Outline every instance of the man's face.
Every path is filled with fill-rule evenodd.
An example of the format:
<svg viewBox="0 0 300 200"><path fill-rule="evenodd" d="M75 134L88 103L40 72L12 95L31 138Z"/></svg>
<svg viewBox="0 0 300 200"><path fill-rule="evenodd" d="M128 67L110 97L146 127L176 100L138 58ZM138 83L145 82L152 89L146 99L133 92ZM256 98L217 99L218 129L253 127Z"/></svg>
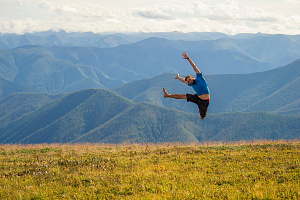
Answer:
<svg viewBox="0 0 300 200"><path fill-rule="evenodd" d="M191 77L187 77L187 82L192 85L195 83L195 77L194 79L191 75Z"/></svg>

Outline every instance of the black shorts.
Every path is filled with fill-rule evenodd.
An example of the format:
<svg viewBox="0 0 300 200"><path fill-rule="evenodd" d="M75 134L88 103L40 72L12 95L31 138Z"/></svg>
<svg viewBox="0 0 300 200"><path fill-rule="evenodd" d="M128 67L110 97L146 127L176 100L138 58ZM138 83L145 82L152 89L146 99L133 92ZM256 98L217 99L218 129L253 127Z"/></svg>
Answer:
<svg viewBox="0 0 300 200"><path fill-rule="evenodd" d="M199 110L200 114L200 116L204 118L206 116L208 107L209 105L210 100L203 100L199 98L197 94L186 94L187 100L188 102L192 102L198 105Z"/></svg>

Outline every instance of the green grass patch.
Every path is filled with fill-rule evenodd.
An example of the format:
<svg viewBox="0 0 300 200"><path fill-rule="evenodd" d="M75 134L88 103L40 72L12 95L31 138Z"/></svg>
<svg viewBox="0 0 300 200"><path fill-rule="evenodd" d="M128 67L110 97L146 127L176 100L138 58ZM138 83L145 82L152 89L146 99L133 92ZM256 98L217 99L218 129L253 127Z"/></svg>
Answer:
<svg viewBox="0 0 300 200"><path fill-rule="evenodd" d="M21 149L11 150L5 151L4 149L4 152L2 147L2 151L0 151L1 156L2 155L6 155L21 154L32 154L41 153L54 152L58 152L62 150L60 149L53 148L49 147L45 147L47 148L38 149L34 148L36 149Z"/></svg>
<svg viewBox="0 0 300 200"><path fill-rule="evenodd" d="M98 144L64 145L55 144L30 146L14 145L6 145L0 146L0 165L2 180L0 184L0 199L7 199L300 199L300 142L296 141L288 142L265 141L263 142L236 144L157 144L104 145Z"/></svg>

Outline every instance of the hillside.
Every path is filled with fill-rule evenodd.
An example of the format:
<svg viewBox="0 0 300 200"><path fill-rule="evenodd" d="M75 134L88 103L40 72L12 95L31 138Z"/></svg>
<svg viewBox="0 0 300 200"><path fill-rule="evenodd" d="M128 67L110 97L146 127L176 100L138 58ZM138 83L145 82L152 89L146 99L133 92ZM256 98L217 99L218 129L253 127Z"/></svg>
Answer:
<svg viewBox="0 0 300 200"><path fill-rule="evenodd" d="M43 107L28 114L12 123L8 126L4 128L3 134L0 138L1 141L11 142L14 143L19 142L27 137L31 137L37 132L43 132L43 133L35 136L32 142L67 142L77 137L96 126L103 123L113 117L131 102L121 97L111 100L111 95L116 96L116 94L103 90L95 90L91 89L72 93L48 104ZM113 105L109 105L110 101Z"/></svg>
<svg viewBox="0 0 300 200"><path fill-rule="evenodd" d="M294 139L299 138L300 121L300 117L292 116L284 116L261 112L251 113L238 113L210 114L204 121L200 120L199 114L191 114L143 102L141 103L135 103L110 91L102 89L90 89L71 93L49 103L44 106L25 115L8 124L7 126L0 128L0 143L55 143L78 142L90 142L121 143L125 141L132 142L171 142L178 141L183 142L200 141L223 140L238 140L267 139Z"/></svg>
<svg viewBox="0 0 300 200"><path fill-rule="evenodd" d="M276 66L280 66L285 65L295 60L300 59L299 54L300 56L300 35L282 35L284 34L270 35L258 34L257 37L253 37L246 40L234 40L234 43L242 49L249 55L253 57L262 62L270 63Z"/></svg>
<svg viewBox="0 0 300 200"><path fill-rule="evenodd" d="M0 101L0 128L3 127L7 125L11 122L22 116L39 108L65 95L66 94L59 94L55 95L38 93L31 93L27 92L27 93L20 92L18 93L12 94Z"/></svg>
<svg viewBox="0 0 300 200"><path fill-rule="evenodd" d="M281 114L300 115L299 111L300 103L299 105L300 96L299 92L300 84L300 59L288 65L264 72L239 75L207 75L203 72L206 79L209 85L211 93L211 101L209 109L209 113L244 111L248 112L255 111L266 111ZM154 104L188 112L198 113L197 106L184 100L164 99L162 89L164 86L169 93L195 93L192 89L174 78L177 74L163 74L153 78L128 83L111 90L135 102L145 101Z"/></svg>
<svg viewBox="0 0 300 200"><path fill-rule="evenodd" d="M292 139L299 138L299 127L300 117L288 117L277 115L273 115L261 112L253 113L235 113L217 114L211 115L202 122L198 114L189 114L171 110L145 103L138 103L136 106L121 114L115 119L104 124L89 132L71 142L90 142L94 141L102 143L121 143L125 141L140 143L151 142L151 143L162 142L188 142L211 141L218 141L251 140L259 138L270 139L280 139L278 138ZM280 123L282 127L278 126L274 127L274 123ZM132 117L130 113L136 113Z"/></svg>
<svg viewBox="0 0 300 200"><path fill-rule="evenodd" d="M192 119L192 117L185 113L159 107L143 102L134 105L111 120L104 124L90 131L73 141L71 142L88 142L92 141L102 143L121 143L125 141L141 143L150 142L162 142L166 141L181 142L185 142L198 141L194 134L198 126L195 124L197 120L188 121Z"/></svg>
<svg viewBox="0 0 300 200"><path fill-rule="evenodd" d="M34 90L19 83L15 82L8 81L1 78L1 75L0 77L0 100L9 95L13 93L20 92L33 92Z"/></svg>
<svg viewBox="0 0 300 200"><path fill-rule="evenodd" d="M53 57L46 50L41 47L31 46L33 47L26 47L5 51L0 51L0 76L16 84L20 84L29 88L33 91L49 93L71 92L83 89L92 88L107 88L116 86L124 83L123 81L116 79L112 79L108 77L100 71L90 66L78 63L74 64L69 61Z"/></svg>

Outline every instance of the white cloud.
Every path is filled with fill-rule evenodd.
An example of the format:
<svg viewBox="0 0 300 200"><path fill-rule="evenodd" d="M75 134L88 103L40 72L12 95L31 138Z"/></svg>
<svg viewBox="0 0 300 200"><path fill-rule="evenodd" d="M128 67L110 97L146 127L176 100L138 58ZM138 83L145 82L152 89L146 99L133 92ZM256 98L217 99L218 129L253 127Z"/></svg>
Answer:
<svg viewBox="0 0 300 200"><path fill-rule="evenodd" d="M77 9L78 8L69 5L61 4L57 4L52 2L46 1L44 2L39 3L39 7L47 11L47 12L54 13L58 13L69 12L76 13Z"/></svg>
<svg viewBox="0 0 300 200"><path fill-rule="evenodd" d="M247 6L239 6L238 0L225 2L220 0L210 1L193 1L189 0L190 4L167 3L163 3L164 1L171 2L173 1L162 0L162 3L158 3L150 6L148 4L144 6L111 7L107 4L99 3L93 0L85 2L77 0L56 0L48 1L20 0L14 2L14 7L18 4L22 12L26 13L20 19L12 15L10 20L0 21L0 32L15 32L19 33L55 29L53 30L62 29L69 31L117 32L131 32L140 31L149 32L178 31L187 32L196 31L200 32L205 31L213 31L224 32L230 34L235 34L241 32L256 32L275 33L300 34L300 15L287 16L273 12L269 12L260 8ZM12 7L12 1L4 0L7 9ZM283 0L297 3L300 1L292 0ZM8 10L3 17L8 19Z"/></svg>
<svg viewBox="0 0 300 200"><path fill-rule="evenodd" d="M164 13L160 10L153 10L147 9L149 10L141 10L136 12L137 15L145 18L156 19L161 19L170 20L175 18L169 15Z"/></svg>
<svg viewBox="0 0 300 200"><path fill-rule="evenodd" d="M284 3L287 3L296 5L300 5L300 0L283 0Z"/></svg>
<svg viewBox="0 0 300 200"><path fill-rule="evenodd" d="M74 13L78 10L76 8L68 6L63 6L63 10L67 12L74 12Z"/></svg>

